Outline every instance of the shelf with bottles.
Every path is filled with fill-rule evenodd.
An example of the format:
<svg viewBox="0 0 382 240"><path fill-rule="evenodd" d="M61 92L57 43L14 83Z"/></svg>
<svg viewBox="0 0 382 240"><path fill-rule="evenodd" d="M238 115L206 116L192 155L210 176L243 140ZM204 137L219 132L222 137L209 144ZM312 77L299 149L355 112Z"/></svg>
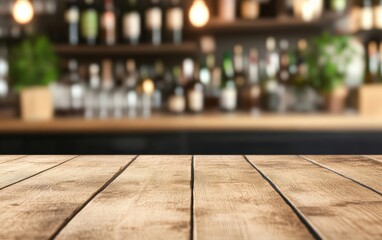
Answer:
<svg viewBox="0 0 382 240"><path fill-rule="evenodd" d="M350 7L350 2L343 0L334 0L329 3L329 1L317 0L297 1L299 0L275 0L271 1L267 0L260 1L256 0L223 0L214 2L218 3L216 13L212 13L212 17L205 27L199 28L200 31L219 33L234 32L250 33L254 31L277 31L283 29L287 31L294 30L303 30L309 28L330 28L336 21L341 19L348 14L348 10ZM199 29L191 28L195 31Z"/></svg>
<svg viewBox="0 0 382 240"><path fill-rule="evenodd" d="M240 45L236 45L234 49L225 53L221 62L216 62L216 56L212 53L205 54L199 62L189 58L171 65L159 60L150 65L146 60L140 64L133 59L113 61L105 58L100 63L79 63L69 60L68 69L62 77L61 84L57 85L54 95L60 105L55 109L62 113L72 112L91 119L96 118L149 117L153 112L169 113L179 115L188 113L199 114L205 111L213 111L232 112L241 111L250 112L255 115L264 112L282 113L291 112L313 112L318 110L319 94L313 90L306 78L306 64L303 55L308 46L307 40L299 40L298 49L292 48L289 41L282 38L280 42L273 38L268 38L266 42L266 56L261 55L256 48L246 49Z"/></svg>
<svg viewBox="0 0 382 240"><path fill-rule="evenodd" d="M166 43L160 45L144 44L133 45L123 44L125 45L119 44L111 46L105 45L96 45L92 46L86 45L80 45L58 44L55 45L55 50L59 55L64 56L102 56L106 57L111 56L145 56L172 55L186 55L191 56L195 55L198 51L198 47L196 43L190 41L178 44Z"/></svg>

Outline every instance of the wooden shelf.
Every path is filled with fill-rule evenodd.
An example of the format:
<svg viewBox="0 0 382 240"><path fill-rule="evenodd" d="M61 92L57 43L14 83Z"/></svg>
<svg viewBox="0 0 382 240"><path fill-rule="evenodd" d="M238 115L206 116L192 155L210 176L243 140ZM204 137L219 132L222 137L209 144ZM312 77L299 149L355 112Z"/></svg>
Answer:
<svg viewBox="0 0 382 240"><path fill-rule="evenodd" d="M342 15L327 13L322 18L310 22L306 22L300 19L296 18L286 17L272 18L268 18L253 20L247 20L239 19L232 22L228 22L222 21L218 19L211 19L205 27L200 30L205 31L216 33L238 32L245 31L258 31L287 30L295 29L299 30L304 29L319 28L326 27L330 24L342 18Z"/></svg>
<svg viewBox="0 0 382 240"><path fill-rule="evenodd" d="M4 119L0 120L0 133L105 133L147 132L180 131L334 131L382 131L382 119L377 117L373 118L357 116L358 115L346 116L322 115L280 115L266 114L259 116L254 116L242 113L223 114L217 113L209 113L211 114L174 116L170 115L160 115L149 118L126 119L112 120L87 120L79 118L63 119L56 119L48 121L36 122L27 122L17 119Z"/></svg>
<svg viewBox="0 0 382 240"><path fill-rule="evenodd" d="M192 55L196 54L198 50L198 45L194 42L186 42L179 44L172 44L166 43L161 45L155 46L150 44L130 45L113 45L115 46L99 45L92 46L84 45L76 45L76 46L64 44L62 45L59 44L55 46L55 51L60 55L85 56L128 56L130 55L135 56L148 55L146 56L159 55Z"/></svg>

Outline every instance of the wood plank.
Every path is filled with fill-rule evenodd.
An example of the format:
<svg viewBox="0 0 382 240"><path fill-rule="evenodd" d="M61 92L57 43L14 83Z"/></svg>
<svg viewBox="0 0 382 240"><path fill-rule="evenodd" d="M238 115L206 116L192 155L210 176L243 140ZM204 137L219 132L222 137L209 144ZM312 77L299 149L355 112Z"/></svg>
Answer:
<svg viewBox="0 0 382 240"><path fill-rule="evenodd" d="M64 221L68 218L87 201L112 178L126 167L128 163L132 160L132 156L82 156L74 159L41 174L0 191L0 239L46 239L52 236Z"/></svg>
<svg viewBox="0 0 382 240"><path fill-rule="evenodd" d="M195 156L194 210L195 214L194 236L198 239L312 239L313 237L292 209L262 176L245 160L243 156Z"/></svg>
<svg viewBox="0 0 382 240"><path fill-rule="evenodd" d="M26 155L0 155L0 164L11 161L17 159L24 157Z"/></svg>
<svg viewBox="0 0 382 240"><path fill-rule="evenodd" d="M382 162L374 160L370 158L361 156L302 156L305 158L317 164L327 168L360 183L365 185L370 188L382 195Z"/></svg>
<svg viewBox="0 0 382 240"><path fill-rule="evenodd" d="M382 239L382 197L378 194L348 179L338 175L328 170L313 164L298 156L248 156L248 158L293 204L324 239Z"/></svg>
<svg viewBox="0 0 382 240"><path fill-rule="evenodd" d="M40 173L46 170L61 164L75 157L75 155L50 156L46 155L42 156L33 155L35 156L30 155L22 158L20 158L10 161L5 162L0 165L0 190L3 188L30 177Z"/></svg>
<svg viewBox="0 0 382 240"><path fill-rule="evenodd" d="M191 156L141 156L133 163L112 183L101 193L90 202L58 235L56 239L172 239L190 239L191 189Z"/></svg>
<svg viewBox="0 0 382 240"><path fill-rule="evenodd" d="M377 161L378 161L382 162L382 155L366 155L366 157L368 157Z"/></svg>

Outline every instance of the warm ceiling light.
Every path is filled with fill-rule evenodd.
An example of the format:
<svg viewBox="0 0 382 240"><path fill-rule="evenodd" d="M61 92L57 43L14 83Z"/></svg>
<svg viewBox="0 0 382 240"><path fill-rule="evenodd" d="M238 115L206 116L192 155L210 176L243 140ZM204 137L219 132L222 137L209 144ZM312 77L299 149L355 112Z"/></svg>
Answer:
<svg viewBox="0 0 382 240"><path fill-rule="evenodd" d="M204 0L194 0L189 12L189 19L192 25L193 25L196 27L202 27L206 25L210 17L210 13L208 8Z"/></svg>
<svg viewBox="0 0 382 240"><path fill-rule="evenodd" d="M34 14L34 10L32 4L27 0L17 0L13 7L12 12L15 21L21 24L26 24L30 22L33 18Z"/></svg>

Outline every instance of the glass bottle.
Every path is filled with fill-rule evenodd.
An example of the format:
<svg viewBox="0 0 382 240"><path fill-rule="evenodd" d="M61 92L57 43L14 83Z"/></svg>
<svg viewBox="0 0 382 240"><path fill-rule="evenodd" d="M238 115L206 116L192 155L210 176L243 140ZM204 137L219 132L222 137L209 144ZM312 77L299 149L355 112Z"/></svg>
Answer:
<svg viewBox="0 0 382 240"><path fill-rule="evenodd" d="M360 28L363 30L368 30L372 29L373 25L373 11L372 0L363 0L362 3L362 7L360 10Z"/></svg>
<svg viewBox="0 0 382 240"><path fill-rule="evenodd" d="M347 0L331 0L330 5L331 5L331 9L335 12L338 13L342 13L346 10L347 4Z"/></svg>
<svg viewBox="0 0 382 240"><path fill-rule="evenodd" d="M280 98L278 81L276 76L279 71L279 55L276 50L276 41L273 37L269 37L266 42L266 61L263 66L260 65L261 69L264 68L264 74L262 83L263 91L263 99L264 109L271 112L275 112L278 111L280 104Z"/></svg>
<svg viewBox="0 0 382 240"><path fill-rule="evenodd" d="M234 111L237 107L237 89L234 77L234 68L232 59L232 55L230 53L226 52L227 53L224 53L222 69L222 79L221 83L220 102L220 107L222 111Z"/></svg>
<svg viewBox="0 0 382 240"><path fill-rule="evenodd" d="M103 42L107 45L114 45L116 42L117 37L116 34L116 15L113 0L104 0L104 11L102 15L101 21L102 33L102 38Z"/></svg>
<svg viewBox="0 0 382 240"><path fill-rule="evenodd" d="M184 22L184 17L182 5L182 1L180 0L171 0L171 7L167 10L166 17L166 22L168 39L172 42L176 44L178 44L182 42L182 33Z"/></svg>
<svg viewBox="0 0 382 240"><path fill-rule="evenodd" d="M218 5L219 11L219 16L220 20L225 21L234 21L236 17L236 0L220 0Z"/></svg>
<svg viewBox="0 0 382 240"><path fill-rule="evenodd" d="M124 86L126 93L125 92L126 104L126 114L129 118L133 118L137 116L138 110L138 97L136 89L137 88L138 78L138 74L136 66L136 62L132 59L128 59L126 63L126 77Z"/></svg>
<svg viewBox="0 0 382 240"><path fill-rule="evenodd" d="M163 14L162 9L160 5L160 0L151 0L149 8L147 9L145 14L146 24L146 28L148 39L153 45L160 45L162 41L162 16Z"/></svg>
<svg viewBox="0 0 382 240"><path fill-rule="evenodd" d="M277 74L277 78L279 87L278 90L280 95L280 99L279 112L286 112L289 106L288 105L289 95L290 97L288 86L289 88L291 77L290 78L289 65L290 61L289 50L289 44L288 40L284 39L280 41L280 65L279 70Z"/></svg>
<svg viewBox="0 0 382 240"><path fill-rule="evenodd" d="M382 29L382 0L377 0L373 8L374 22L374 27L378 29Z"/></svg>
<svg viewBox="0 0 382 240"><path fill-rule="evenodd" d="M243 106L245 110L249 110L253 114L259 114L260 110L260 103L261 93L260 80L259 63L258 50L255 48L251 48L248 59L248 80L244 89L242 92L242 98Z"/></svg>
<svg viewBox="0 0 382 240"><path fill-rule="evenodd" d="M189 59L186 59L183 64L183 73L186 80L186 87L187 107L189 112L194 113L199 113L203 111L204 109L204 87L202 83L200 81L198 77L198 73L197 69L194 64L193 60Z"/></svg>
<svg viewBox="0 0 382 240"><path fill-rule="evenodd" d="M155 90L153 94L152 101L152 105L153 109L157 111L161 110L162 106L163 98L163 94L165 86L164 85L164 79L165 67L163 61L159 60L155 62L154 71L154 78Z"/></svg>
<svg viewBox="0 0 382 240"><path fill-rule="evenodd" d="M113 64L112 60L108 59L104 59L102 63L102 71L101 88L99 96L99 117L102 119L108 118L112 116L113 116L113 90L114 86L113 69Z"/></svg>
<svg viewBox="0 0 382 240"><path fill-rule="evenodd" d="M80 10L78 0L68 0L65 15L66 21L68 25L68 40L69 44L73 45L77 45L79 42L79 28Z"/></svg>
<svg viewBox="0 0 382 240"><path fill-rule="evenodd" d="M72 59L69 62L69 68L70 92L70 98L71 114L74 115L81 115L83 114L84 106L84 99L85 91L83 82L81 80L79 73L79 68L78 63L76 60Z"/></svg>
<svg viewBox="0 0 382 240"><path fill-rule="evenodd" d="M89 83L85 96L85 118L90 119L91 119L95 118L99 116L99 93L101 80L100 77L100 68L98 64L94 63L91 63L89 67Z"/></svg>
<svg viewBox="0 0 382 240"><path fill-rule="evenodd" d="M139 43L140 38L141 34L141 17L139 12L137 8L137 0L125 0L126 2L125 10L123 16L123 36L126 42L127 42L134 45Z"/></svg>
<svg viewBox="0 0 382 240"><path fill-rule="evenodd" d="M168 98L167 103L167 107L169 112L175 114L180 114L185 112L186 108L186 102L185 91L181 83L181 68L179 67L174 67L173 70L173 86Z"/></svg>
<svg viewBox="0 0 382 240"><path fill-rule="evenodd" d="M378 82L378 75L380 63L379 55L378 50L378 46L377 42L373 41L370 41L367 46L367 51L368 55L367 56L367 65L365 73L365 82L368 83L374 83Z"/></svg>
<svg viewBox="0 0 382 240"><path fill-rule="evenodd" d="M81 26L81 35L84 40L88 45L93 45L97 43L97 40L99 32L99 17L97 9L94 0L85 0L85 5L81 13L81 20L80 18Z"/></svg>
<svg viewBox="0 0 382 240"><path fill-rule="evenodd" d="M260 2L256 0L242 0L241 3L240 7L241 17L244 19L253 20L258 18L259 17L260 9L260 5L259 7Z"/></svg>
<svg viewBox="0 0 382 240"><path fill-rule="evenodd" d="M8 80L9 64L7 58L7 49L5 46L1 46L0 44L0 98L6 98L9 92Z"/></svg>

